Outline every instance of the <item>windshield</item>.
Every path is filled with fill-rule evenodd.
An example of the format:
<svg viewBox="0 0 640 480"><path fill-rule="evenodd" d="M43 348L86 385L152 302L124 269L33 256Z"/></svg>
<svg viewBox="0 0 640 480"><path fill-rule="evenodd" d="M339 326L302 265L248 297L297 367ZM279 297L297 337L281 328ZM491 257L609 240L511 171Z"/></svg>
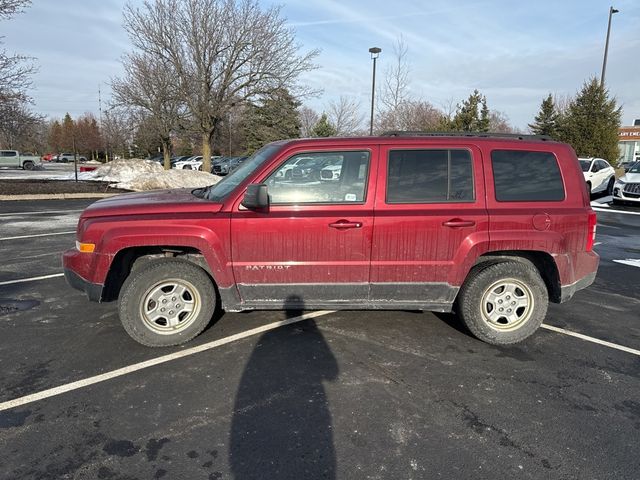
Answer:
<svg viewBox="0 0 640 480"><path fill-rule="evenodd" d="M273 143L267 145L239 164L239 167L231 172L216 184L209 187L204 191L204 198L215 201L221 201L249 176L261 165L266 161L268 161L275 152L280 149L281 144Z"/></svg>
<svg viewBox="0 0 640 480"><path fill-rule="evenodd" d="M636 162L630 167L627 173L640 173L640 162Z"/></svg>
<svg viewBox="0 0 640 480"><path fill-rule="evenodd" d="M579 160L583 172L588 172L591 164L591 161L587 160Z"/></svg>

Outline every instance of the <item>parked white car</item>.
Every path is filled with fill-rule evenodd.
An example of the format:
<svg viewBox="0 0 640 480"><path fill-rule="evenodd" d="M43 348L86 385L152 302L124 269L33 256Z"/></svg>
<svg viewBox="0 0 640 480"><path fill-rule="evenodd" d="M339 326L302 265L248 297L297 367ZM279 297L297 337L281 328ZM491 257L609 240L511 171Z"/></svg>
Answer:
<svg viewBox="0 0 640 480"><path fill-rule="evenodd" d="M174 164L173 168L179 169L192 170L201 170L203 162L202 160L203 156L195 156L179 161Z"/></svg>
<svg viewBox="0 0 640 480"><path fill-rule="evenodd" d="M613 194L613 190L615 182L615 170L605 159L591 157L593 158L579 158L583 173L588 189L592 193L605 192L610 195Z"/></svg>
<svg viewBox="0 0 640 480"><path fill-rule="evenodd" d="M635 162L629 169L625 175L618 179L615 183L613 191L613 203L616 204L624 202L634 202L640 206L640 162Z"/></svg>

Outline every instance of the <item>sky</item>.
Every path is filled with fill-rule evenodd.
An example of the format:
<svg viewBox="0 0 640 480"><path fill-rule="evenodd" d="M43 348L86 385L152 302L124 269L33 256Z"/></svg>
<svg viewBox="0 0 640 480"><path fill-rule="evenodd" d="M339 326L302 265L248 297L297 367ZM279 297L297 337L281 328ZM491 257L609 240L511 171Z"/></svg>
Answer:
<svg viewBox="0 0 640 480"><path fill-rule="evenodd" d="M408 48L407 62L410 70L409 95L440 107L461 102L476 88L486 96L489 108L504 113L513 126L524 130L539 110L541 101L550 93L562 97L575 94L591 76L600 77L610 2L601 0L521 1L421 0L286 0L279 2L260 0L263 6L280 5L282 15L295 31L303 52L314 49L322 50L315 62L319 68L303 75L301 82L323 93L303 102L319 112L342 95L359 101L366 126L370 105L372 65L368 49L375 46L383 49L377 61L377 77L379 82L395 60L394 45L401 35ZM34 110L51 118L62 117L67 111L74 117L86 112L99 113L98 92L100 88L103 110L110 98L109 80L122 74L121 57L132 48L122 25L122 10L127 0L33 0L33 4L22 14L0 24L0 32L8 51L34 57L39 70L33 79ZM616 0L614 7L621 11L613 16L606 76L607 88L623 108L622 125L631 125L640 114L640 0ZM142 0L130 0L136 6Z"/></svg>

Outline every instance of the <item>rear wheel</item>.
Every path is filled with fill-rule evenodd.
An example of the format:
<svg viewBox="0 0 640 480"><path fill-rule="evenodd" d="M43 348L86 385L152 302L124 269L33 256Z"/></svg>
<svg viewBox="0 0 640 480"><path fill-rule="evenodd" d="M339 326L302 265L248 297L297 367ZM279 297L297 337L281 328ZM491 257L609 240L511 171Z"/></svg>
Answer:
<svg viewBox="0 0 640 480"><path fill-rule="evenodd" d="M202 332L212 318L215 308L215 291L212 281L203 269L190 263L177 259L162 259L153 261L138 270L134 270L122 286L119 298L119 312L121 321L128 334L135 340L144 345L154 347L177 345L189 341Z"/></svg>
<svg viewBox="0 0 640 480"><path fill-rule="evenodd" d="M516 261L508 261L474 269L462 287L458 300L461 319L474 336L490 344L505 345L520 342L534 333L545 318L548 305L548 294L545 284L535 267Z"/></svg>

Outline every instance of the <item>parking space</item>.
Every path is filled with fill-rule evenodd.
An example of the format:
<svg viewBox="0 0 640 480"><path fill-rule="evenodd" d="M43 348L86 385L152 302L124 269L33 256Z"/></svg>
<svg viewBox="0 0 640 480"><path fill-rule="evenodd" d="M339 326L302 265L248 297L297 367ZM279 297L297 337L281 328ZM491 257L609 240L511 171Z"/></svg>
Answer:
<svg viewBox="0 0 640 480"><path fill-rule="evenodd" d="M189 345L159 350L142 347L129 338L120 325L115 304L90 304L82 294L67 287L60 274L60 253L74 243L75 220L88 201L54 201L46 202L6 202L0 206L0 249L5 260L0 268L0 431L0 479L234 478L492 478L636 478L640 465L636 449L640 441L640 294L640 268L615 260L638 259L639 216L599 211L597 245L602 261L595 284L566 304L550 306L547 324L625 347L628 351L543 329L522 344L506 348L487 345L469 336L453 315L412 312L326 312L311 319L297 319L302 312L260 312L225 314ZM11 408L4 403L43 391L43 397ZM275 329L275 322L286 320L292 323ZM50 278L23 282L17 281L39 276ZM72 383L88 379L87 386Z"/></svg>

